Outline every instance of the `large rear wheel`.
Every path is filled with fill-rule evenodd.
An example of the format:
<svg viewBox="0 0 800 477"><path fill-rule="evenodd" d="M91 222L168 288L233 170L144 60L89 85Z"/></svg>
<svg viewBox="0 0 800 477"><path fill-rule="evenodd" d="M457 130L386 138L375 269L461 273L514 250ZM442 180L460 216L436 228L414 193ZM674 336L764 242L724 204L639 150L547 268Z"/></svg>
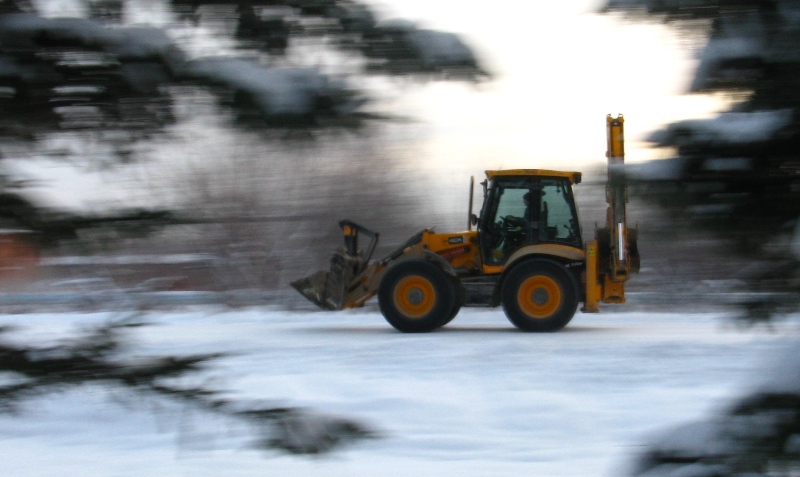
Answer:
<svg viewBox="0 0 800 477"><path fill-rule="evenodd" d="M379 287L378 298L381 311L387 321L398 330L404 332L428 332L442 326L452 318L456 302L456 295L453 282L447 274L431 262L419 259L412 259L395 264L384 276Z"/></svg>
<svg viewBox="0 0 800 477"><path fill-rule="evenodd" d="M516 266L505 279L502 289L502 304L507 317L515 326L524 331L550 332L560 330L572 319L577 308L578 300L578 285L573 275L557 262L539 259L525 262Z"/></svg>

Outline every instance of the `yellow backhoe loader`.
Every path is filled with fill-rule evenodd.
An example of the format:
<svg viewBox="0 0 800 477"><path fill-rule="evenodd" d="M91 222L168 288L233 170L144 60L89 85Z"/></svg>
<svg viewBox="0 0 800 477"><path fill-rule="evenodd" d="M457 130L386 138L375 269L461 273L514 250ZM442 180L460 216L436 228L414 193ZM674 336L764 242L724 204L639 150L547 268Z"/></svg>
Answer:
<svg viewBox="0 0 800 477"><path fill-rule="evenodd" d="M521 330L546 332L560 330L571 320L580 301L584 312L597 312L599 303L621 303L625 301L624 284L639 267L636 229L627 227L624 165L623 116L608 116L606 121L608 142L607 214L605 227L597 229L594 240L583 243L572 186L581 183L581 173L533 169L489 170L482 184L484 200L479 217L470 210L467 231L456 233L437 233L428 229L420 231L382 259L370 261L380 235L351 221L340 221L346 246L332 256L329 269L291 283L302 295L324 309L338 310L360 306L377 294L381 312L389 323L401 332L428 332L449 323L463 306L502 306L509 320ZM470 186L470 208L474 188Z"/></svg>

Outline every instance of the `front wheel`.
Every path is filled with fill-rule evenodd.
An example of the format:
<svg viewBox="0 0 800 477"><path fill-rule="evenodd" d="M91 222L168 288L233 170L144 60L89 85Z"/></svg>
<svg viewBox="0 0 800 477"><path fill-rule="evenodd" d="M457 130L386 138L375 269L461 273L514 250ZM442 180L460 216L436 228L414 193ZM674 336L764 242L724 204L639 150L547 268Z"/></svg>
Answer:
<svg viewBox="0 0 800 477"><path fill-rule="evenodd" d="M449 276L437 266L427 261L419 259L410 259L397 264L390 268L381 281L378 292L379 307L386 320L399 331L410 333L417 332L429 332L447 323L453 317L457 299L453 281Z"/></svg>
<svg viewBox="0 0 800 477"><path fill-rule="evenodd" d="M448 318L443 322L441 326L444 326L451 322L456 316L466 301L466 293L463 286L457 278L451 278L455 294L455 298L453 308L452 308Z"/></svg>
<svg viewBox="0 0 800 477"><path fill-rule="evenodd" d="M530 260L515 267L505 279L502 289L502 304L507 317L515 326L524 331L550 332L560 330L572 319L577 308L578 300L578 286L574 277L560 264L547 260Z"/></svg>

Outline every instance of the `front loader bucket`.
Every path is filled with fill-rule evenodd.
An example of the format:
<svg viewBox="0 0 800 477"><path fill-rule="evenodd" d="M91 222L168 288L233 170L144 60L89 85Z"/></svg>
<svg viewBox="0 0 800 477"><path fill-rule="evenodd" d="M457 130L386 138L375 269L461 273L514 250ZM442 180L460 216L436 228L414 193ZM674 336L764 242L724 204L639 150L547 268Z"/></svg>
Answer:
<svg viewBox="0 0 800 477"><path fill-rule="evenodd" d="M347 298L353 279L364 271L370 259L378 240L378 234L347 220L339 222L344 234L346 248L335 253L331 258L329 271L319 271L307 277L292 282L291 286L298 290L304 297L321 308L328 310L340 310L346 307L355 305L348 304ZM367 249L366 254L358 248L358 237L359 233L370 238L371 242Z"/></svg>
<svg viewBox="0 0 800 477"><path fill-rule="evenodd" d="M341 253L336 253L331 260L331 267L330 271L319 271L307 277L292 282L291 285L301 293L307 299L321 308L328 310L342 310L344 303L344 299L346 295L346 287L349 280L345 275L349 275L343 266L346 259Z"/></svg>
<svg viewBox="0 0 800 477"><path fill-rule="evenodd" d="M331 307L328 303L326 293L328 272L322 271L318 271L310 276L291 282L291 286L307 299L321 308L326 309L337 309Z"/></svg>

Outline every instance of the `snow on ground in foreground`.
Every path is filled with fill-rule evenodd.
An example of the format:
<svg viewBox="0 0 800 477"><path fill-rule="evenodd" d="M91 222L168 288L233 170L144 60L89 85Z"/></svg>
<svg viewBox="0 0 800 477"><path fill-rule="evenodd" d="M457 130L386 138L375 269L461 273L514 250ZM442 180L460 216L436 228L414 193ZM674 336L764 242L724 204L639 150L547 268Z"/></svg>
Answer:
<svg viewBox="0 0 800 477"><path fill-rule="evenodd" d="M247 446L252 436L233 425L154 400L137 398L101 387L86 387L29 401L19 416L0 415L0 476L253 476L486 476L490 475L585 476L622 475L632 457L656 433L723 407L736 392L749 389L765 359L798 338L800 331L793 322L778 323L773 333L764 328L738 329L725 321L723 314L629 313L579 314L564 331L553 334L526 334L514 331L500 310L466 309L446 328L431 334L403 335L390 328L373 306L362 310L331 313L256 308L233 311L202 309L179 312L153 312L144 316L154 325L130 331L137 355L218 352L236 353L214 362L202 378L240 399L304 407L361 420L378 429L385 438L358 443L331 455L313 458L261 452ZM0 316L0 324L21 327L9 336L43 345L73 334L75 330L114 318L113 314L26 314Z"/></svg>

